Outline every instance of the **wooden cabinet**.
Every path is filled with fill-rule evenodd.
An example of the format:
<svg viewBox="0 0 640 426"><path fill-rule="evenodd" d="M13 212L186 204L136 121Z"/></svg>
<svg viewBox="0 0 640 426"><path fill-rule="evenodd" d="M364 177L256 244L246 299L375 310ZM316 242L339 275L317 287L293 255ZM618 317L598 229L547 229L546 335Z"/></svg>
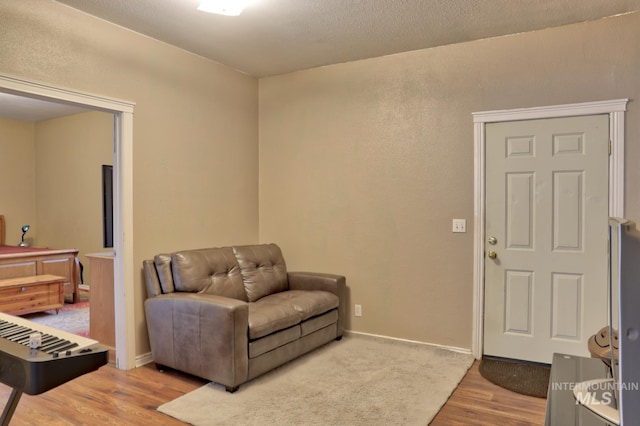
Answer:
<svg viewBox="0 0 640 426"><path fill-rule="evenodd" d="M63 284L66 277L53 275L45 274L43 275L29 276L14 278L0 280L0 312L16 315L20 315L52 309L56 309L56 311L63 306L64 302Z"/></svg>
<svg viewBox="0 0 640 426"><path fill-rule="evenodd" d="M115 324L114 291L114 257L113 253L97 253L85 255L89 260L89 274L90 302L90 338L98 341L111 349L115 349Z"/></svg>
<svg viewBox="0 0 640 426"><path fill-rule="evenodd" d="M60 276L64 277L64 281L63 290L65 295L71 296L73 303L78 302L78 285L79 277L78 264L78 249L63 250L26 248L18 247L1 246L3 249L0 254L0 279L31 276L47 274Z"/></svg>

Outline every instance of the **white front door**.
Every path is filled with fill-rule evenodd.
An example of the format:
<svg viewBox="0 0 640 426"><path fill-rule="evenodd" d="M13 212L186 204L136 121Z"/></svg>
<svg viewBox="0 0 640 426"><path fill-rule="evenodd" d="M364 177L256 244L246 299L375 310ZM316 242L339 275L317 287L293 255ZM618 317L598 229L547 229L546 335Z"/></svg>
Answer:
<svg viewBox="0 0 640 426"><path fill-rule="evenodd" d="M486 205L484 354L488 355L546 363L551 363L553 352L588 356L587 339L607 323L607 281L608 165L609 115L588 116L494 123L486 124Z"/></svg>

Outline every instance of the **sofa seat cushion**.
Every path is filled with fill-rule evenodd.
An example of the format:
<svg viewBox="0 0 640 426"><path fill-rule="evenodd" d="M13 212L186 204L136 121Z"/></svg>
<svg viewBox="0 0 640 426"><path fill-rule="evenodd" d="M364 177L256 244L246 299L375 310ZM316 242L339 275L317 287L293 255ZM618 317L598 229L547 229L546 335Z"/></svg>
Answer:
<svg viewBox="0 0 640 426"><path fill-rule="evenodd" d="M262 304L279 305L286 305L296 310L301 316L301 321L314 317L329 311L338 307L339 301L337 296L331 292L321 291L290 290L263 297L258 302Z"/></svg>
<svg viewBox="0 0 640 426"><path fill-rule="evenodd" d="M294 326L269 335L249 342L249 358L254 358L263 354L300 338L301 334L301 329L300 325Z"/></svg>
<svg viewBox="0 0 640 426"><path fill-rule="evenodd" d="M301 314L294 307L284 304L258 303L249 303L248 310L249 339L257 339L276 332L290 327L299 324L301 320Z"/></svg>
<svg viewBox="0 0 640 426"><path fill-rule="evenodd" d="M301 323L301 336L305 336L330 325L337 323L338 317L338 313L336 308L332 310L319 316L311 318Z"/></svg>

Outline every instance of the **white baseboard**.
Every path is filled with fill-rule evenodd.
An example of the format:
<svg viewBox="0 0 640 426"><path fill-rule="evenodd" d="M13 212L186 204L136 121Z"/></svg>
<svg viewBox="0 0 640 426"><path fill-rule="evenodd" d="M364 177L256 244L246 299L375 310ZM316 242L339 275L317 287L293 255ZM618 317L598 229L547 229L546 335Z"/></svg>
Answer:
<svg viewBox="0 0 640 426"><path fill-rule="evenodd" d="M152 352L149 352L144 354L136 356L135 361L135 368L140 367L153 362Z"/></svg>
<svg viewBox="0 0 640 426"><path fill-rule="evenodd" d="M471 350L463 348L449 346L417 341L386 336L366 333L349 330L345 330L345 334L350 334L380 339L420 345L430 346L465 354L471 354ZM152 352L150 352L136 356L135 363L136 368L153 362Z"/></svg>
<svg viewBox="0 0 640 426"><path fill-rule="evenodd" d="M471 349L462 348L431 343L405 339L397 338L381 335L360 332L349 330L345 330L345 333L349 334L381 339L413 344L420 345L430 346L465 354L472 354Z"/></svg>

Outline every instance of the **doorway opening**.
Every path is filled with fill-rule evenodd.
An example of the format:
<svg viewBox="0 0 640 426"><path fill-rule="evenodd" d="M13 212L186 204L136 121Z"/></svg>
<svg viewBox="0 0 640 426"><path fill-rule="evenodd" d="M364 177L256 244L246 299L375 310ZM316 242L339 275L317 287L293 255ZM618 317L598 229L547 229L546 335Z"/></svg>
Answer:
<svg viewBox="0 0 640 426"><path fill-rule="evenodd" d="M134 103L70 90L0 74L0 91L20 96L82 107L88 109L112 113L114 117L113 135L114 143L114 174L113 179L114 199L113 212L115 261L114 262L114 289L116 352L116 367L120 369L135 368L135 328L125 326L134 322L134 298L127 295L133 295L134 278L133 257L132 167L133 117Z"/></svg>

